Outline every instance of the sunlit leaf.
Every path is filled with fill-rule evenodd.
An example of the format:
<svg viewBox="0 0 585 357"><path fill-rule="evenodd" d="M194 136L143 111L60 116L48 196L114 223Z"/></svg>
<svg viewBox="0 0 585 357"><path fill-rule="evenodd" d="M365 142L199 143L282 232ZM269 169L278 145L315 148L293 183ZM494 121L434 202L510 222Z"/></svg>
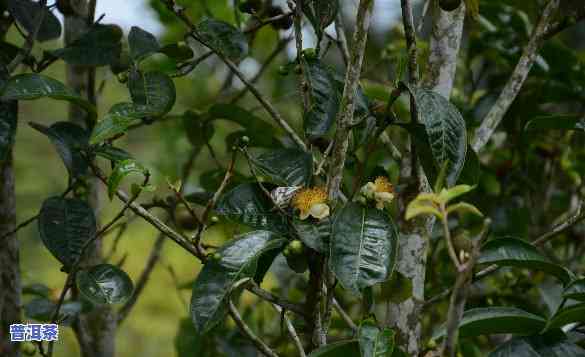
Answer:
<svg viewBox="0 0 585 357"><path fill-rule="evenodd" d="M76 284L79 291L84 297L96 304L120 304L125 302L132 296L134 288L132 281L128 275L122 270L110 264L101 264L92 267L86 270L79 271L76 276Z"/></svg>
<svg viewBox="0 0 585 357"><path fill-rule="evenodd" d="M238 61L242 59L247 55L248 49L247 39L243 33L231 25L225 22L212 19L205 19L196 25L195 30L196 36L203 41L203 43L212 49L221 53L233 61Z"/></svg>
<svg viewBox="0 0 585 357"><path fill-rule="evenodd" d="M121 42L123 33L121 28L116 25L108 25L96 24L85 33L64 48L52 51L53 55L57 56L70 64L85 66L103 66L113 64L120 56L122 47Z"/></svg>

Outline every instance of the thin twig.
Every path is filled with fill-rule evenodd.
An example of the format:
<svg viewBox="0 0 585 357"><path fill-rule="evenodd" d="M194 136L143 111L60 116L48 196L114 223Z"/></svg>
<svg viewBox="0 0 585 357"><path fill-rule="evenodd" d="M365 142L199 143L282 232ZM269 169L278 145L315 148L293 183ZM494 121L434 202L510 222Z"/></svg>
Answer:
<svg viewBox="0 0 585 357"><path fill-rule="evenodd" d="M417 55L416 32L414 25L412 5L410 0L401 0L401 5L403 21L403 25L405 33L406 42L407 46L409 74L410 82L415 84L418 82L419 76L418 72Z"/></svg>
<svg viewBox="0 0 585 357"><path fill-rule="evenodd" d="M559 6L560 0L550 0L544 9L540 19L531 36L514 70L504 88L477 130L476 131L471 145L474 151L478 152L486 145L496 128L503 119L508 110L519 93L537 57L538 51L544 39L544 36Z"/></svg>
<svg viewBox="0 0 585 357"><path fill-rule="evenodd" d="M277 305L284 309L295 313L301 316L305 317L306 313L300 305L294 303L279 297L261 288L253 282L249 282L246 287L246 289L255 295L264 300Z"/></svg>
<svg viewBox="0 0 585 357"><path fill-rule="evenodd" d="M333 298L332 303L334 308L338 313L340 316L344 321L350 328L354 333L354 334L357 333L358 329L357 325L355 324L347 312L343 309L339 303L336 298Z"/></svg>
<svg viewBox="0 0 585 357"><path fill-rule="evenodd" d="M345 32L345 28L343 20L343 16L342 11L338 11L336 17L334 24L337 37L337 41L336 42L340 50L345 65L348 66L350 61L350 53L346 35Z"/></svg>
<svg viewBox="0 0 585 357"><path fill-rule="evenodd" d="M235 283L232 287L227 297L227 301L228 305L229 313L232 318L243 334L254 344L256 348L266 356L271 357L278 357L278 355L264 342L258 337L244 321L233 302L231 297L232 293L236 290L241 286L249 282L249 278L247 278Z"/></svg>
<svg viewBox="0 0 585 357"><path fill-rule="evenodd" d="M299 356L302 357L306 357L306 354L302 343L292 323L286 314L286 312L279 306L275 304L271 304L279 314L282 314L284 322L286 326L290 336L293 340L297 349L299 352Z"/></svg>
<svg viewBox="0 0 585 357"><path fill-rule="evenodd" d="M14 59L6 66L8 73L12 73L30 54L33 48L34 44L39 32L42 25L45 19L45 15L48 11L46 8L47 0L41 0L38 4L40 9L39 13L35 19L35 26L32 32L27 35L25 43L23 47L18 53Z"/></svg>

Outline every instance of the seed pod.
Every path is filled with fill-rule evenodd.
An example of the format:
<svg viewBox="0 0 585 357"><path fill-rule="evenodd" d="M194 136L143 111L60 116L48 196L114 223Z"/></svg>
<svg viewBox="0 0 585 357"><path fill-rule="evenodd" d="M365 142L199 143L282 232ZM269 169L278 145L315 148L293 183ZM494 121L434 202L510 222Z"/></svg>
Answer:
<svg viewBox="0 0 585 357"><path fill-rule="evenodd" d="M457 9L461 4L461 0L440 0L439 2L439 6L442 10L447 11L453 11Z"/></svg>

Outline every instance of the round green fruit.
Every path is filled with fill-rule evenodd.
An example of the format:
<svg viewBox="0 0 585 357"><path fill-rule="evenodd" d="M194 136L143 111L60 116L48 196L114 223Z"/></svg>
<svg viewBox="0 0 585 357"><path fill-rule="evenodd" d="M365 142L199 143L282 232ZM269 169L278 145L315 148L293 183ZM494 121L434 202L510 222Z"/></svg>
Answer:
<svg viewBox="0 0 585 357"><path fill-rule="evenodd" d="M288 249L290 249L291 253L295 255L298 255L303 253L304 249L302 242L299 240L294 240L288 244Z"/></svg>

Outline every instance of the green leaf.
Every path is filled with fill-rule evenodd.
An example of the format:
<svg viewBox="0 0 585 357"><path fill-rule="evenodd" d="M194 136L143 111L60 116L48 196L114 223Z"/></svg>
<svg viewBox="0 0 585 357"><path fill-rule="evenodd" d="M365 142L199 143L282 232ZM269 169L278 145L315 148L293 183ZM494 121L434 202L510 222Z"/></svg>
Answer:
<svg viewBox="0 0 585 357"><path fill-rule="evenodd" d="M563 298L567 299L571 299L583 302L585 302L585 277L571 282L565 289L563 292Z"/></svg>
<svg viewBox="0 0 585 357"><path fill-rule="evenodd" d="M136 26L133 26L128 36L128 40L130 49L130 54L132 58L136 61L143 59L159 51L161 47L158 41L154 35Z"/></svg>
<svg viewBox="0 0 585 357"><path fill-rule="evenodd" d="M411 87L410 90L416 104L419 122L424 126L437 170L441 168L445 162L449 161L447 172L446 182L448 186L454 185L457 181L464 165L467 151L467 134L464 120L457 108L441 95L432 91L418 87Z"/></svg>
<svg viewBox="0 0 585 357"><path fill-rule="evenodd" d="M66 268L70 268L79 258L82 252L83 247L87 241L93 238L96 233L96 220L93 211L86 202L78 199L70 199L58 197L51 197L44 201L39 214L38 227L41 238L44 244L47 248Z"/></svg>
<svg viewBox="0 0 585 357"><path fill-rule="evenodd" d="M313 159L311 154L301 150L293 149L277 149L268 151L263 154L251 157L250 161L257 173L267 177L271 182L280 186L307 186L311 180L313 169Z"/></svg>
<svg viewBox="0 0 585 357"><path fill-rule="evenodd" d="M64 48L53 51L52 54L70 64L82 66L105 66L116 62L120 57L122 48L121 41L123 33L120 27L116 25L108 25L96 24L80 37L68 45Z"/></svg>
<svg viewBox="0 0 585 357"><path fill-rule="evenodd" d="M125 134L128 128L140 122L141 120L137 118L124 116L113 113L108 113L105 117L96 123L92 132L89 143L92 145L98 144L106 140L111 139L119 135Z"/></svg>
<svg viewBox="0 0 585 357"><path fill-rule="evenodd" d="M303 11L311 23L316 33L318 38L321 38L325 28L333 22L339 10L338 0L309 0L304 3Z"/></svg>
<svg viewBox="0 0 585 357"><path fill-rule="evenodd" d="M109 199L113 199L116 192L123 179L129 175L135 173L142 175L146 175L149 171L139 163L132 159L128 159L119 162L116 164L109 177L107 182Z"/></svg>
<svg viewBox="0 0 585 357"><path fill-rule="evenodd" d="M168 44L159 49L159 52L178 62L184 62L189 60L193 58L194 54L191 48L185 45L177 44Z"/></svg>
<svg viewBox="0 0 585 357"><path fill-rule="evenodd" d="M193 285L190 310L193 323L198 333L204 333L217 324L226 315L223 305L234 283L243 278L255 276L258 260L264 252L283 246L287 243L287 240L271 232L265 231L254 231L238 237L217 250L218 259L210 259L204 266Z"/></svg>
<svg viewBox="0 0 585 357"><path fill-rule="evenodd" d="M464 338L482 335L511 333L512 334L531 334L540 332L546 324L546 320L540 316L532 314L523 310L513 307L488 307L486 308L476 308L465 311L459 326L460 337ZM433 339L438 339L446 336L446 328L443 324L433 335Z"/></svg>
<svg viewBox="0 0 585 357"><path fill-rule="evenodd" d="M360 325L358 331L358 337L361 354L361 357L391 357L394 349L394 341L395 335L393 330L385 328L381 331L373 319L366 319Z"/></svg>
<svg viewBox="0 0 585 357"><path fill-rule="evenodd" d="M61 36L61 25L58 19L50 10L47 6L42 6L37 2L29 0L7 0L5 2L8 10L22 28L24 28L28 34L34 33L41 15L44 11L43 20L35 39L42 42L50 40L57 39Z"/></svg>
<svg viewBox="0 0 585 357"><path fill-rule="evenodd" d="M5 100L33 100L41 98L48 98L67 101L82 107L88 114L90 120L94 121L97 115L96 109L93 105L69 88L60 82L52 78L39 74L27 73L17 75L10 78L6 83L0 92L0 99Z"/></svg>
<svg viewBox="0 0 585 357"><path fill-rule="evenodd" d="M293 221L293 227L299 239L306 245L312 249L322 254L329 255L329 245L332 228L331 219L328 217L324 219L316 221L295 219Z"/></svg>
<svg viewBox="0 0 585 357"><path fill-rule="evenodd" d="M175 348L178 357L182 357L203 356L206 351L206 341L209 339L197 333L190 318L184 318L179 321L179 326L174 341Z"/></svg>
<svg viewBox="0 0 585 357"><path fill-rule="evenodd" d="M502 238L489 241L482 247L480 256L477 262L479 264L495 264L499 266L510 266L530 269L543 271L556 277L565 284L569 283L572 280L573 274L565 268L561 266L551 262L545 257L531 244L523 240L512 238Z"/></svg>
<svg viewBox="0 0 585 357"><path fill-rule="evenodd" d="M135 71L130 74L128 85L134 104L144 108L145 113L151 113L151 116L160 116L165 114L171 110L176 100L176 93L175 86L171 78L162 72L150 72L144 73Z"/></svg>
<svg viewBox="0 0 585 357"><path fill-rule="evenodd" d="M79 271L76 276L76 284L79 291L85 298L96 304L120 304L125 302L132 296L134 288L132 281L128 275L122 270L110 264L99 264L88 269Z"/></svg>
<svg viewBox="0 0 585 357"><path fill-rule="evenodd" d="M88 147L89 133L81 127L75 124L68 122L58 122L48 127L34 123L30 123L31 127L48 136L53 144L72 178L83 176L87 173L88 165L87 159L83 155L83 151Z"/></svg>
<svg viewBox="0 0 585 357"><path fill-rule="evenodd" d="M186 111L183 115L183 124L187 137L192 145L195 147L203 147L210 141L213 136L215 132L215 128L212 122L205 120L204 116L202 116L192 111Z"/></svg>
<svg viewBox="0 0 585 357"><path fill-rule="evenodd" d="M98 156L105 158L109 160L114 164L121 161L133 158L131 154L124 150L110 145L104 145L97 147L93 152Z"/></svg>
<svg viewBox="0 0 585 357"><path fill-rule="evenodd" d="M251 147L266 147L273 148L280 145L273 135L265 135L265 133L270 132L272 133L278 131L275 127L261 118L256 116L251 112L236 105L230 104L215 104L209 109L208 113L211 121L212 120L224 119L238 124L246 130L241 135L246 135L251 139L249 145Z"/></svg>
<svg viewBox="0 0 585 357"><path fill-rule="evenodd" d="M0 163L3 163L10 158L10 157L15 140L17 127L18 109L18 105L17 101L8 101L0 100Z"/></svg>
<svg viewBox="0 0 585 357"><path fill-rule="evenodd" d="M330 248L330 267L337 277L343 287L359 295L363 289L385 281L390 278L396 261L398 234L395 224L385 211L364 207L356 203L349 203L334 217Z"/></svg>
<svg viewBox="0 0 585 357"><path fill-rule="evenodd" d="M585 350L575 344L571 343L561 331L552 331L546 334L524 337L520 337L509 340L501 345L495 350L490 353L487 357L580 357L585 356Z"/></svg>
<svg viewBox="0 0 585 357"><path fill-rule="evenodd" d="M585 117L582 115L574 115L566 114L564 115L556 115L540 116L529 120L526 124L524 130L526 131L549 130L576 130L585 131Z"/></svg>
<svg viewBox="0 0 585 357"><path fill-rule="evenodd" d="M320 61L303 59L301 62L308 86L308 91L310 99L310 106L304 114L304 129L306 134L309 139L315 139L326 135L330 130L336 118L339 109L339 105L341 97L337 84L332 74L332 70Z"/></svg>
<svg viewBox="0 0 585 357"><path fill-rule="evenodd" d="M216 206L216 212L240 223L259 229L263 229L276 232L287 232L286 218L281 215L278 210L274 210L270 198L266 196L259 185L254 183L245 183L237 186L223 195Z"/></svg>
<svg viewBox="0 0 585 357"><path fill-rule="evenodd" d="M546 330L550 330L563 327L568 324L578 322L582 323L585 322L585 303L581 303L566 307L558 311L550 318L546 327Z"/></svg>
<svg viewBox="0 0 585 357"><path fill-rule="evenodd" d="M46 298L35 298L26 303L24 307L25 316L41 322L49 322L52 320L52 316L57 306L54 302ZM82 310L82 304L78 301L66 301L61 306L58 319L60 324L69 325L73 320Z"/></svg>
<svg viewBox="0 0 585 357"><path fill-rule="evenodd" d="M478 185L480 180L481 174L481 164L478 157L476 152L469 146L468 146L465 163L462 169L461 173L457 182L459 184L465 184L469 185L474 186Z"/></svg>
<svg viewBox="0 0 585 357"><path fill-rule="evenodd" d="M205 45L229 58L231 60L236 62L242 59L247 55L248 47L246 36L242 32L231 25L225 22L212 19L204 19L195 26L195 34Z"/></svg>
<svg viewBox="0 0 585 357"><path fill-rule="evenodd" d="M328 344L311 352L308 357L331 357L354 356L360 356L360 349L358 340L347 340Z"/></svg>

